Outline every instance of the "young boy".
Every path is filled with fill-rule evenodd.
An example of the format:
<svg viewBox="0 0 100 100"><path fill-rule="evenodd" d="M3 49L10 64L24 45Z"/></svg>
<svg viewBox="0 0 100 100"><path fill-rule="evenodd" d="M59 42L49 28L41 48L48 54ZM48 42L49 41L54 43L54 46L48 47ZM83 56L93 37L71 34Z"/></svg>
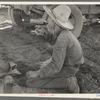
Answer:
<svg viewBox="0 0 100 100"><path fill-rule="evenodd" d="M75 76L79 69L80 65L84 63L84 61L82 49L80 44L76 37L72 34L70 30L74 29L72 24L69 20L69 17L71 13L71 9L67 6L65 5L61 5L53 8L50 8L46 6L43 7L47 14L49 15L48 20L47 29L50 35L51 33L53 37L54 35L55 37L55 43L53 47L52 59L48 60L50 62L44 66L40 67L41 68L37 71L30 71L26 73L27 79L28 77L27 83L26 81L27 86L37 88L67 88L73 93L79 93L79 87L77 83L77 80Z"/></svg>

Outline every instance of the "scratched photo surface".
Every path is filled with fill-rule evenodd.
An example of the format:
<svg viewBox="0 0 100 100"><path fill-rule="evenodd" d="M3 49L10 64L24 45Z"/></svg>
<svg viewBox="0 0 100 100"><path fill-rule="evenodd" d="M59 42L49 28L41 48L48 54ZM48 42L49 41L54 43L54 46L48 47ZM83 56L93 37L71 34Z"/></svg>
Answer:
<svg viewBox="0 0 100 100"><path fill-rule="evenodd" d="M54 8L59 6L58 4L53 5L51 4L42 5L36 4L26 5L20 4L1 4L0 7L0 93L9 93L7 94L18 93L33 94L37 93L41 95L42 97L44 92L45 93L52 94L48 96L54 96L55 93L64 94L75 93L69 90L74 87L74 81L70 81L68 87L66 81L67 79L66 75L72 73L72 72L64 70L60 75L58 71L56 75L53 73L52 75L46 77L42 77L43 74L39 74L40 76L35 77L31 78L32 74L33 76L32 71L36 72L40 72L37 70L45 69L44 65L45 66L47 66L51 67L50 63L54 63L53 62L52 55L54 54L53 50L53 46L55 46L55 38L52 38L52 36L43 30L45 29L49 22L53 23L51 22L53 21L48 21L50 17L44 9L44 5L45 6L49 9L54 9ZM99 4L89 5L76 5L78 4L73 5L69 5L65 4L70 10L71 11L69 16L67 16L69 12L70 11L66 12L65 13L68 18L69 19L65 18L65 19L69 20L72 25L73 25L73 29L68 29L73 33L71 33L79 42L82 48L83 53L84 61L75 75L79 89L78 93L80 94L85 93L100 93L100 6ZM55 49L56 54L55 54L59 62L57 65L61 64L65 60L64 59L61 55L56 55L57 53ZM59 15L59 11L53 12L53 10L49 10L52 11L49 13L54 13ZM66 47L66 45L59 43L60 46L65 47ZM45 73L49 73L49 68L47 69ZM64 4L60 5L61 6L65 6ZM62 16L58 16L58 18L63 16L63 13ZM51 81L55 81L53 86L53 82ZM66 27L70 27L70 24L69 26ZM54 80L57 79L57 81Z"/></svg>

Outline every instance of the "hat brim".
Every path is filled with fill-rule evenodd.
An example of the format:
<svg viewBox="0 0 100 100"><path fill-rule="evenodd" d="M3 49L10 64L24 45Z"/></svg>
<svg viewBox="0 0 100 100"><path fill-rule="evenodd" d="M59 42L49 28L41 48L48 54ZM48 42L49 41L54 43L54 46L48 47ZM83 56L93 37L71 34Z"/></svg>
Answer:
<svg viewBox="0 0 100 100"><path fill-rule="evenodd" d="M62 21L57 20L51 11L47 6L43 6L44 9L47 13L52 19L54 22L60 26L65 29L71 29L72 30L74 28L72 24L69 20L65 23L61 22Z"/></svg>

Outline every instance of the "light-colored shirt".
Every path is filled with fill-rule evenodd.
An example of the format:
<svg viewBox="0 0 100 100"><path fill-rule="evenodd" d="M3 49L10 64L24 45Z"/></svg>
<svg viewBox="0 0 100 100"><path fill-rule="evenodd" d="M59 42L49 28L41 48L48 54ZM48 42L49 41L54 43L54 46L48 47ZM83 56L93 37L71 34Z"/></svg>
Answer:
<svg viewBox="0 0 100 100"><path fill-rule="evenodd" d="M47 65L43 68L42 67L39 71L39 75L41 78L51 76L55 74L60 72L60 71L63 67L64 64L67 68L68 65L81 64L84 62L83 53L81 46L79 42L75 36L69 31L67 30L63 30L59 35L54 46L53 47L52 61Z"/></svg>

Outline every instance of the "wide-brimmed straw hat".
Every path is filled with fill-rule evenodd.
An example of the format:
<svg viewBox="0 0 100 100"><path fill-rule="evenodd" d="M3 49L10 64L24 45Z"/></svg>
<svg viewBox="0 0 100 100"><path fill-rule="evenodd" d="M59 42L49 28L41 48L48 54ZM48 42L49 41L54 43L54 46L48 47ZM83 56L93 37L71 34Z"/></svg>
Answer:
<svg viewBox="0 0 100 100"><path fill-rule="evenodd" d="M72 24L69 19L71 13L71 9L66 5L60 5L53 8L53 9L47 6L43 6L44 9L47 13L52 19L55 23L56 21L56 25L57 24L61 27L65 29L73 29L74 28Z"/></svg>

